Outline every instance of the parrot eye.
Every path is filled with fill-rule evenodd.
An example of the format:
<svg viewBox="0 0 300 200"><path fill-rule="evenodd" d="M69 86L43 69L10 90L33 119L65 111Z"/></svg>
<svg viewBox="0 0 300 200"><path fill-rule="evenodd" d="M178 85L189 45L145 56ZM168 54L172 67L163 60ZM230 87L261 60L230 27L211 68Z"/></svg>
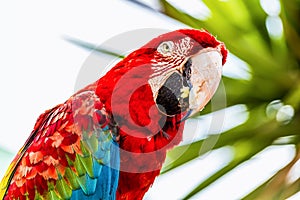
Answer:
<svg viewBox="0 0 300 200"><path fill-rule="evenodd" d="M158 46L157 51L163 55L165 56L169 56L172 52L174 44L172 41L165 41L167 42L163 42Z"/></svg>

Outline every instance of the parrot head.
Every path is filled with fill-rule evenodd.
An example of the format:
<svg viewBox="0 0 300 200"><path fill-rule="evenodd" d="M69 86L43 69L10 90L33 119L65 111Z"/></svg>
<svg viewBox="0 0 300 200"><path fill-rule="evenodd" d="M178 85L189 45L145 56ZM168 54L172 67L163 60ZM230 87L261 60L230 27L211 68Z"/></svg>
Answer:
<svg viewBox="0 0 300 200"><path fill-rule="evenodd" d="M157 124L159 120L156 116L162 115L166 117L172 117L181 114L181 121L201 111L211 98L215 92L221 79L222 67L226 61L227 51L224 44L218 40L208 32L203 30L187 29L182 29L163 34L153 39L140 48L134 51L127 56L115 66L104 76L100 82L99 93L104 97L106 92L110 100L114 105L107 106L110 111L110 107L115 108L113 114L122 116L123 119L133 118L133 121L141 126L147 126L152 121ZM155 103L156 110L151 109ZM113 91L109 90L113 87ZM129 112L131 116L127 116ZM152 111L153 116L150 116Z"/></svg>
<svg viewBox="0 0 300 200"><path fill-rule="evenodd" d="M149 83L152 89L154 101L161 112L169 116L173 116L182 112L186 112L186 118L202 110L214 94L220 82L222 70L222 65L226 62L227 51L223 43L219 42L211 34L206 31L194 30L178 30L160 36L146 45L155 46L156 51L153 53L153 57L150 61L153 71L149 79Z"/></svg>

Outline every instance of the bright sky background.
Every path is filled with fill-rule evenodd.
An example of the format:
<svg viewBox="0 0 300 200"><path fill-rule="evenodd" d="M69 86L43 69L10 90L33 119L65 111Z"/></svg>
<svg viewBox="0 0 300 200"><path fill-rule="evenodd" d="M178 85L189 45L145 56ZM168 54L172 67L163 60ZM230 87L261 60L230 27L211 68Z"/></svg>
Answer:
<svg viewBox="0 0 300 200"><path fill-rule="evenodd" d="M160 28L172 30L187 27L162 15L149 12L124 1L99 1L93 0L77 2L68 0L62 1L55 0L42 2L37 0L19 1L0 1L0 22L1 26L0 41L0 81L1 93L0 114L2 130L0 134L0 147L7 149L15 154L25 141L30 133L37 118L44 110L64 101L73 94L76 80L79 72L90 53L63 40L63 36L68 35L91 43L100 44L113 36L135 29L144 28ZM200 199L238 199L268 178L293 157L293 147L272 147L261 153L253 159L218 181L209 188L194 198ZM194 186L227 163L231 157L232 151L229 147L221 150L214 151L201 158L195 160L191 163L158 178L144 199L180 199ZM202 122L190 120L187 125L189 129L195 129L195 133L201 130L201 135L185 136L186 139L200 138L209 132L207 123L214 118L208 118ZM244 66L240 61L230 57L229 63L225 68L225 73L231 73L228 66ZM6 157L1 157L0 176L1 178L10 161ZM225 128L230 126L230 122L235 115L230 112L225 112ZM237 113L244 108L240 107L233 110ZM247 116L239 115L243 121ZM237 75L242 73L232 70Z"/></svg>

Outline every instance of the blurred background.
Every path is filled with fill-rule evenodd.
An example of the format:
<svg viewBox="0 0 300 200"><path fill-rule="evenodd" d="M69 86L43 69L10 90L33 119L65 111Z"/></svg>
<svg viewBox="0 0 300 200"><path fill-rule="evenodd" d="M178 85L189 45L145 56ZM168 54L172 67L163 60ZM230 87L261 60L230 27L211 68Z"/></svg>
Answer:
<svg viewBox="0 0 300 200"><path fill-rule="evenodd" d="M213 100L200 115L187 121L182 144L168 153L168 157L160 176L146 195L145 199L269 199L286 199L293 200L300 199L300 79L300 0L185 0L114 1L86 1L81 3L72 1L57 1L42 2L33 0L25 1L0 1L0 22L1 26L0 49L0 85L1 89L0 112L2 130L0 134L0 176L1 178L12 159L29 135L37 118L44 110L64 101L74 93L77 78L85 61L95 51L99 57L108 57L94 48L112 37L125 32L143 28L154 28L171 30L190 27L207 30L225 43L230 52L228 61L224 67L223 80ZM75 46L62 38L65 36L78 39ZM85 49L80 41L86 42Z"/></svg>

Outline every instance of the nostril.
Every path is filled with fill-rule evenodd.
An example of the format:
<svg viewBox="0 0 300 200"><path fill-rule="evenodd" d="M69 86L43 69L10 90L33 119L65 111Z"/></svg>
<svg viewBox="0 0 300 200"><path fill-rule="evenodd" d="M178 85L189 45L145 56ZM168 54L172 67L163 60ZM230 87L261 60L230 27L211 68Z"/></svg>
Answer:
<svg viewBox="0 0 300 200"><path fill-rule="evenodd" d="M205 85L205 81L202 81L198 86L197 92L200 92L203 88L204 83Z"/></svg>

